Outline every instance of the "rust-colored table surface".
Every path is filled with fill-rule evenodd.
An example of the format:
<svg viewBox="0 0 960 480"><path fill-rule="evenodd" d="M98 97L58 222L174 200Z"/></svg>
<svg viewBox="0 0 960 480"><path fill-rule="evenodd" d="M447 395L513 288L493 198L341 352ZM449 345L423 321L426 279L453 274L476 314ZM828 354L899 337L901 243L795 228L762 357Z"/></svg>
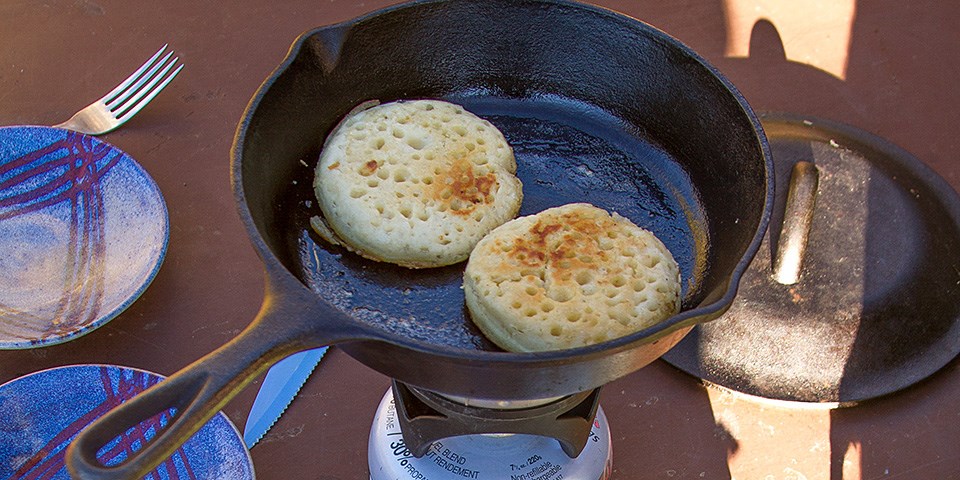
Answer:
<svg viewBox="0 0 960 480"><path fill-rule="evenodd" d="M44 368L81 363L120 364L169 375L229 340L248 324L260 307L263 285L261 265L240 222L230 186L229 151L238 120L253 92L283 58L296 35L314 27L346 20L394 2L383 0L240 0L224 2L185 0L5 0L0 3L0 125L58 123L106 91L164 43L170 43L187 66L178 78L132 121L104 138L135 157L157 181L168 205L171 228L168 253L158 275L142 297L118 317L92 333L68 343L31 350L0 351L0 383ZM605 0L597 3L655 25L691 46L731 79L756 110L795 112L844 122L879 135L909 151L960 188L960 40L960 3L946 1L826 0L799 2L788 0ZM613 428L614 479L960 479L960 363L954 362L909 389L853 407L830 411L767 403L717 390L660 361L604 387L602 404ZM251 452L258 479L367 479L366 446L371 419L390 380L333 348L284 416ZM223 410L241 430L259 384L259 378Z"/></svg>

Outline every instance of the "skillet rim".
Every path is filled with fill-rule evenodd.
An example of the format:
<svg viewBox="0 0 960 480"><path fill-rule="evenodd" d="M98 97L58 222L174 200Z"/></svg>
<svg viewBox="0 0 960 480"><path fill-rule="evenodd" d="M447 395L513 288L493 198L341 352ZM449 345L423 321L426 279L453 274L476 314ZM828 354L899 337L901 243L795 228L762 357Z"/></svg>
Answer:
<svg viewBox="0 0 960 480"><path fill-rule="evenodd" d="M345 341L385 341L401 348L408 348L425 354L440 356L456 362L474 362L479 361L510 364L525 363L542 365L574 363L617 353L659 340L681 329L718 318L730 308L737 293L741 279L760 247L770 220L775 196L772 154L759 117L733 83L703 57L679 40L656 27L629 15L604 7L571 0L522 0L526 3L581 9L640 30L646 30L658 40L673 47L703 68L731 94L752 126L764 161L765 187L763 209L751 241L732 270L727 274L725 292L713 302L683 311L665 321L629 335L597 344L562 350L523 353L487 350L476 350L433 343L382 330L368 336ZM234 199L243 224L267 274L267 287L276 281L274 271L313 296L313 302L321 302L366 332L372 331L371 327L319 297L287 268L266 243L254 220L246 201L242 173L244 146L251 120L265 95L298 57L307 40L322 32L353 28L374 18L401 10L435 4L474 1L470 0L414 0L375 10L351 19L310 29L296 37L283 60L265 79L251 97L238 124L230 151L231 160L230 175Z"/></svg>

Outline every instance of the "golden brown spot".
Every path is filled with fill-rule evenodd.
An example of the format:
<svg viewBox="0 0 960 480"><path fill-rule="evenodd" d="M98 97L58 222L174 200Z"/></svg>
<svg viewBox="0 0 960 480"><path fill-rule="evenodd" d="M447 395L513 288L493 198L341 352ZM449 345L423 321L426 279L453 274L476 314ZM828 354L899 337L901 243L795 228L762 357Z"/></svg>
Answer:
<svg viewBox="0 0 960 480"><path fill-rule="evenodd" d="M337 161L328 166L328 170L333 170L339 168L341 162Z"/></svg>
<svg viewBox="0 0 960 480"><path fill-rule="evenodd" d="M513 241L513 243L507 251L510 258L525 266L538 266L543 265L547 254L547 237L562 228L559 224L547 224L545 225L541 222L537 222L529 231L530 235L517 237Z"/></svg>
<svg viewBox="0 0 960 480"><path fill-rule="evenodd" d="M562 225L556 223L552 223L544 225L542 222L537 222L531 229L531 233L533 233L538 242L542 243L545 242L547 236L562 229Z"/></svg>
<svg viewBox="0 0 960 480"><path fill-rule="evenodd" d="M531 242L521 238L516 238L508 254L508 256L516 261L523 266L539 266L543 264L545 259L545 254L543 249L538 246L535 241Z"/></svg>
<svg viewBox="0 0 960 480"><path fill-rule="evenodd" d="M477 205L491 203L493 199L491 193L497 182L496 174L492 172L477 177L474 170L474 164L465 158L460 158L455 160L448 171L442 171L437 173L438 179L434 182L437 186L433 193L434 198L450 206L457 206L449 210L454 214L467 217L475 209Z"/></svg>
<svg viewBox="0 0 960 480"><path fill-rule="evenodd" d="M360 169L360 174L364 176L369 176L376 172L379 166L378 162L374 160L370 160L363 165Z"/></svg>
<svg viewBox="0 0 960 480"><path fill-rule="evenodd" d="M606 253L599 249L596 239L602 232L616 226L612 222L602 219L572 215L566 215L546 221L542 220L534 224L525 236L516 239L511 247L508 256L523 265L545 265L560 278L570 277L559 272L590 268L587 264L606 257Z"/></svg>

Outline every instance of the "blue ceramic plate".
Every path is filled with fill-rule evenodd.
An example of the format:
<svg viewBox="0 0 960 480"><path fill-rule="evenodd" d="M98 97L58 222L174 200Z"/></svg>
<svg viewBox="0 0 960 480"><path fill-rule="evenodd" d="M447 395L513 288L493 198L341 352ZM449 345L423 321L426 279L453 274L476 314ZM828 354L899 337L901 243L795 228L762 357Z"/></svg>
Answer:
<svg viewBox="0 0 960 480"><path fill-rule="evenodd" d="M20 349L61 343L87 333L114 318L140 296L157 273L167 248L169 225L165 202L156 184L138 163L122 151L90 136L51 127L17 126L0 128L0 307L0 349Z"/></svg>
<svg viewBox="0 0 960 480"><path fill-rule="evenodd" d="M80 365L50 369L23 376L0 387L0 479L33 479L70 480L64 464L65 449L79 431L112 408L162 380L160 376L140 370L106 365ZM236 428L223 413L218 413L168 459L145 478L155 480L195 479L202 480L242 480L254 478L252 461ZM157 428L166 425L171 412L165 412L135 427L103 448L97 456L107 465L119 464L131 451L139 450L143 441L153 437Z"/></svg>

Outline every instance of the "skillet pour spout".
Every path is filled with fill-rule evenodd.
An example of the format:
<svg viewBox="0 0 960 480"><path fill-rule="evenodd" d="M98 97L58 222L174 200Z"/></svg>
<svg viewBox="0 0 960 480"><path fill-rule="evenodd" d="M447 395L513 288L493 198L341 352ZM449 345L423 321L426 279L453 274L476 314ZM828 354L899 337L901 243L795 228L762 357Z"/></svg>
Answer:
<svg viewBox="0 0 960 480"><path fill-rule="evenodd" d="M232 182L241 217L266 268L268 291L262 313L232 343L192 364L152 390L107 415L77 438L68 456L68 465L79 478L131 478L148 472L255 377L286 354L316 346L335 344L359 361L400 382L435 392L474 399L525 400L557 397L593 389L644 367L676 344L695 324L716 318L730 306L741 275L758 248L770 216L773 189L771 155L758 119L738 91L700 56L670 36L638 20L592 6L560 0L453 0L415 2L379 11L351 21L306 32L295 41L285 59L254 95L239 125L232 152ZM369 100L385 101L431 97L459 104L497 126L513 147L524 188L521 216L570 202L586 202L617 212L656 234L677 258L683 282L683 309L676 317L632 335L584 348L531 354L505 353L486 340L468 319L461 290L463 265L414 271L366 260L319 239L309 227L311 216L321 215L312 188L313 170L327 134L354 107ZM171 407L178 411L170 425L142 451L120 466L104 467L95 458L96 449L129 425Z"/></svg>

